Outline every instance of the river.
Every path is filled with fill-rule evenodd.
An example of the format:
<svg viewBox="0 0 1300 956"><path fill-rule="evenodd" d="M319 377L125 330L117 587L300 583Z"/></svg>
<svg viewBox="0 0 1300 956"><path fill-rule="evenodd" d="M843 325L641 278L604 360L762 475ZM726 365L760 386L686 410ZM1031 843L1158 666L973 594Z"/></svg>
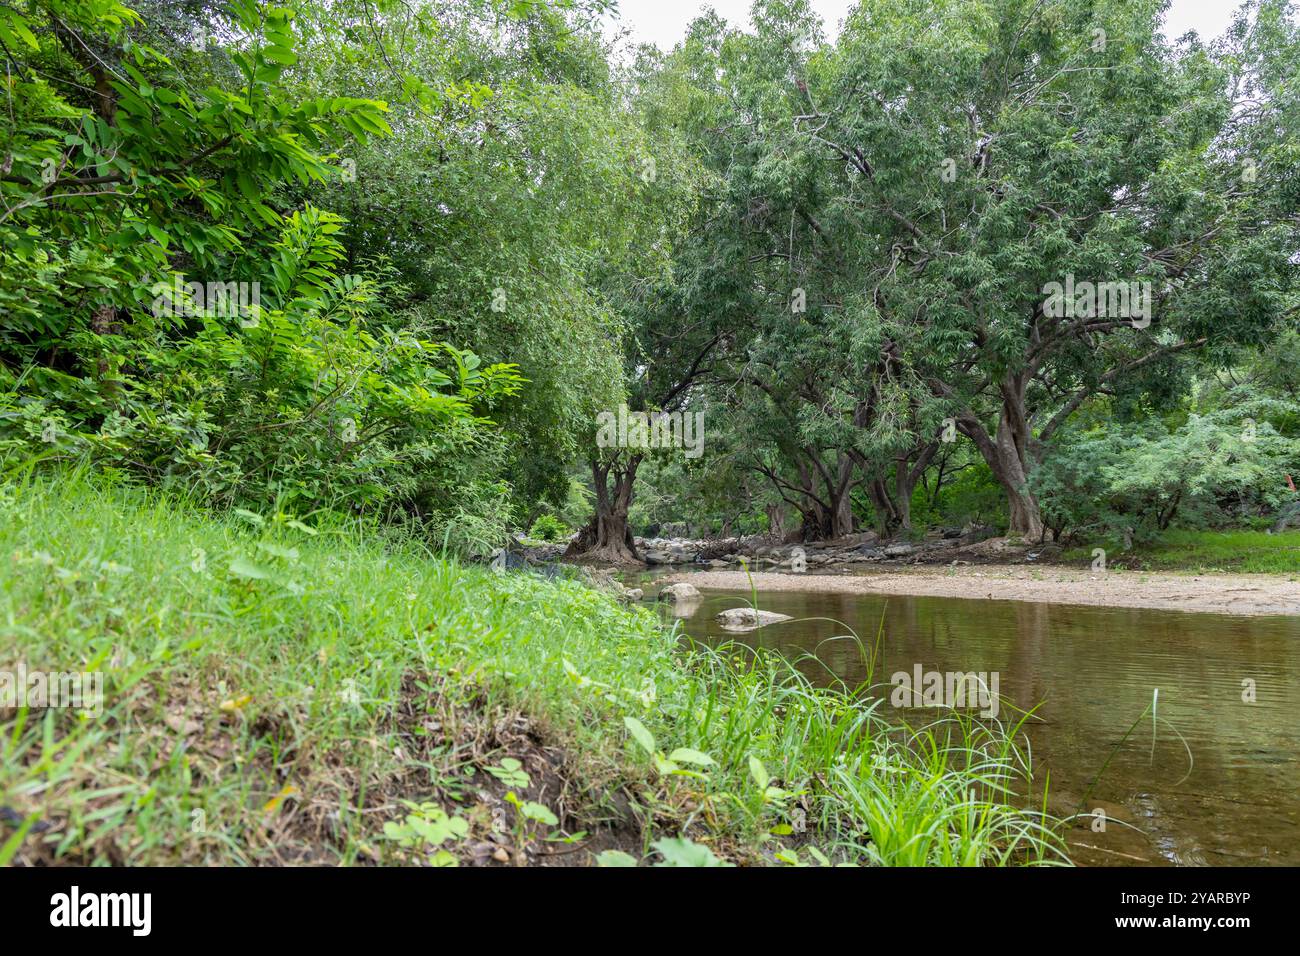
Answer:
<svg viewBox="0 0 1300 956"><path fill-rule="evenodd" d="M869 645L881 640L872 683L888 698L894 673L921 671L997 673L1003 718L1039 706L1027 729L1039 795L1050 771L1050 808L1059 815L1071 815L1111 757L1082 810L1106 812L1104 830L1096 818L1082 821L1067 834L1072 857L1080 864L1133 865L1300 865L1300 617L1250 617L989 600L814 593L795 591L759 593L757 606L795 619L737 636L724 631L712 619L720 609L750 605L750 593L705 591L703 603L681 623L690 637L710 642L735 639L800 659L800 669L818 684L861 683L868 678L867 661L858 642L829 639L854 631ZM1157 693L1155 735L1149 714L1123 739ZM924 721L924 712L910 711L901 715L913 725Z"/></svg>

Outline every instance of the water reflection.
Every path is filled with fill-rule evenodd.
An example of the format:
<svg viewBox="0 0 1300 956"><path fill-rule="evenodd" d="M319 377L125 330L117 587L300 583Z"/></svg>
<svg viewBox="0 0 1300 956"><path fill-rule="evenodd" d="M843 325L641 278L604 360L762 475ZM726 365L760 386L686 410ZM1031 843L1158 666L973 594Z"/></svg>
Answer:
<svg viewBox="0 0 1300 956"><path fill-rule="evenodd" d="M1300 618L1251 618L1146 610L939 598L774 592L759 595L759 607L793 616L796 620L739 636L745 643L777 650L791 657L815 654L798 666L813 681L829 685L839 678L853 685L867 680L871 649L881 635L873 682L887 685L891 674L921 665L925 671L999 671L1002 697L1024 711L1042 704L1029 736L1040 782L1049 771L1055 812L1072 813L1113 750L1115 754L1085 807L1140 828L1140 834L1113 823L1100 833L1081 825L1070 837L1076 859L1083 863L1300 864L1300 623ZM717 627L712 618L721 609L749 604L749 593L709 592L682 624L691 637L709 641L738 639ZM1159 688L1155 741L1149 716L1124 740L1125 735ZM832 640L853 630L862 640ZM1254 703L1242 700L1253 686Z"/></svg>

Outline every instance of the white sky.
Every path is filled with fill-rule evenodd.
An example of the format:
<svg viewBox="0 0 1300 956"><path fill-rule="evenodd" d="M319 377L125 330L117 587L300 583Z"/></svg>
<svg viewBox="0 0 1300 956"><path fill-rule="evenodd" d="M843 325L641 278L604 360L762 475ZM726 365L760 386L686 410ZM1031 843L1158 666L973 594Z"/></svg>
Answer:
<svg viewBox="0 0 1300 956"><path fill-rule="evenodd" d="M607 32L612 34L621 27L630 29L631 41L653 43L666 51L683 38L687 24L709 5L737 27L748 25L751 0L618 0L618 16L607 25ZM1238 0L1172 0L1166 16L1166 35L1173 39L1194 28L1206 42L1218 36L1230 23L1232 13L1239 4ZM821 15L829 37L837 36L839 23L856 0L811 0L812 7Z"/></svg>

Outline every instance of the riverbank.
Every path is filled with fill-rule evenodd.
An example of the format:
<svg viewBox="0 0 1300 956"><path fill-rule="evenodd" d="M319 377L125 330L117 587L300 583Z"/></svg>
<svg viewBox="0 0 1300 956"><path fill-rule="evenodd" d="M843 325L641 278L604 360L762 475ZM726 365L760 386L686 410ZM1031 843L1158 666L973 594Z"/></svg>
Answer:
<svg viewBox="0 0 1300 956"><path fill-rule="evenodd" d="M71 473L0 485L0 677L0 838L0 864L149 865L409 864L414 865L998 865L1061 861L1059 831L1033 790L1014 727L986 726L959 711L932 721L915 737L872 702L813 686L777 654L748 659L687 646L647 608L623 608L609 592L520 570L498 572L433 556L422 543L340 517L307 525L287 516L198 512L156 492ZM24 680L23 698L12 697L15 674L45 676L39 687ZM50 700L51 674L74 699ZM1014 807L993 795L1019 794Z"/></svg>
<svg viewBox="0 0 1300 956"><path fill-rule="evenodd" d="M750 591L812 591L851 594L889 594L1171 610L1236 615L1300 615L1300 574L1259 574L1245 575L1154 573L1113 569L1101 572L1056 566L987 565L939 567L918 565L897 567L882 573L823 574L708 570L670 573L659 580L664 584L687 581L702 589Z"/></svg>

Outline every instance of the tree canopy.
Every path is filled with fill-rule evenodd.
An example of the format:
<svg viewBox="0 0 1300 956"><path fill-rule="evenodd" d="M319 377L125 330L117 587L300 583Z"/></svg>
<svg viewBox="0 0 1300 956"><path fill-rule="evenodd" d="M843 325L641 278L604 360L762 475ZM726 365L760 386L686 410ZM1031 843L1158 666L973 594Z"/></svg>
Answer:
<svg viewBox="0 0 1300 956"><path fill-rule="evenodd" d="M925 524L988 520L985 491L999 490L998 524L1030 540L1199 522L1264 521L1287 505L1300 459L1294 367L1300 258L1300 32L1294 7L1279 0L1246 3L1223 38L1165 37L1159 0L861 0L832 40L804 0L758 0L744 30L706 12L672 50L617 48L600 30L604 1L340 0L336 2L27 0L0 6L6 104L0 126L0 447L57 459L85 456L228 506L358 510L481 553L550 510L579 527L570 554L634 559L638 487L702 531L750 529L829 539L866 527L906 534ZM700 459L657 443L601 440L600 421L619 410L661 424L703 421ZM573 514L573 482L591 483L591 512Z"/></svg>

